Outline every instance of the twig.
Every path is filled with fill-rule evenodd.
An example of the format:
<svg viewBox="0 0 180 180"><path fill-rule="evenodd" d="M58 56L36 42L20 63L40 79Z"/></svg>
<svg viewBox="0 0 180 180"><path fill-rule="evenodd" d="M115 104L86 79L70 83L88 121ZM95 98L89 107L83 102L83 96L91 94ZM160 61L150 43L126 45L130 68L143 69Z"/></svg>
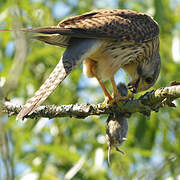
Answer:
<svg viewBox="0 0 180 180"><path fill-rule="evenodd" d="M175 106L172 102L174 100L178 98L180 98L180 85L175 86L167 87L166 87L162 88L148 92L141 96L137 99L133 100L134 99L123 101L119 101L117 104L119 105L110 106L102 104L82 104L62 105L58 106L52 105L41 106L30 115L27 115L26 118L30 118L45 117L49 118L62 117L69 117L84 118L91 115L109 114L117 110L115 108L119 108L121 112L125 114L128 118L130 114L138 112L142 113L148 116L150 116L151 111L158 111L161 106L162 108L165 104L172 107L176 107ZM3 104L2 111L6 113L10 116L16 115L20 112L21 106L13 104L14 103L8 102L4 102Z"/></svg>

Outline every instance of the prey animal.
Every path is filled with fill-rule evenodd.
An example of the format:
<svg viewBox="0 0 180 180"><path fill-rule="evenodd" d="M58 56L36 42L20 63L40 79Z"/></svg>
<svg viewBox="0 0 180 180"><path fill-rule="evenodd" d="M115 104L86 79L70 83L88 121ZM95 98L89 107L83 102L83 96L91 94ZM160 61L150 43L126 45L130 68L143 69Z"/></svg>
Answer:
<svg viewBox="0 0 180 180"><path fill-rule="evenodd" d="M110 166L110 157L111 149L114 148L119 152L123 154L125 153L119 149L119 146L123 144L127 139L126 138L128 131L128 120L126 116L125 118L125 115L119 111L119 108L117 108L116 112L114 112L108 116L107 123L106 135L106 139L108 146L108 163ZM119 83L117 87L119 94L122 97L126 97L128 94L128 89L126 85L122 83Z"/></svg>
<svg viewBox="0 0 180 180"><path fill-rule="evenodd" d="M146 14L128 10L114 9L116 10L106 10L102 9L93 11L77 16L68 18L62 21L56 26L43 27L37 28L23 29L20 31L35 33L40 33L44 35L35 35L33 38L49 44L67 48L66 49L58 64L48 78L32 98L30 98L22 108L17 117L17 119L22 119L27 115L32 113L36 108L42 104L45 100L56 88L70 73L76 66L83 62L83 69L85 74L89 77L95 77L98 81L105 95L105 99L109 102L113 101L117 97L119 96L116 84L115 85L114 76L117 71L122 68L127 72L130 81L129 86L135 92L146 90L152 86L156 81L159 75L161 64L159 50L159 28L157 22L150 16ZM111 81L114 92L112 96L103 84L107 80Z"/></svg>

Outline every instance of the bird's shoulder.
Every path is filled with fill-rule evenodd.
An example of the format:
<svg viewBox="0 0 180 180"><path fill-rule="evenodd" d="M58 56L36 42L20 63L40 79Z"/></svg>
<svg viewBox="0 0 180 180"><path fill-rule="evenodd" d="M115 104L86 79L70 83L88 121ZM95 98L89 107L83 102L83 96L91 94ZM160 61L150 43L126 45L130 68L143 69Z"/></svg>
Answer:
<svg viewBox="0 0 180 180"><path fill-rule="evenodd" d="M102 10L97 10L82 14L82 15L71 17L64 20L59 23L58 26L65 33L63 34L69 35L74 37L91 38L109 38L118 39L122 41L132 41L141 42L150 40L155 37L158 36L159 32L158 24L156 22L152 17L144 13L141 13L130 10L123 10L119 9L109 10L100 9Z"/></svg>

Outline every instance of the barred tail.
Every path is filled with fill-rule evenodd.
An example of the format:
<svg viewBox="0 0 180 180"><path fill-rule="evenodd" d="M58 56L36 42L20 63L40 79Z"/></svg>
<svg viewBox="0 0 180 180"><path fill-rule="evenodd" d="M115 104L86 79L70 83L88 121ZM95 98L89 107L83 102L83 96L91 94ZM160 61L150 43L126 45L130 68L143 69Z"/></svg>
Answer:
<svg viewBox="0 0 180 180"><path fill-rule="evenodd" d="M73 69L85 59L95 52L96 52L99 47L101 46L102 42L97 40L91 39L74 39L71 44L66 49L60 61L52 72L49 77L35 94L32 98L29 99L17 116L17 120L21 120L25 116L32 113L40 104L42 104L45 100L55 89L67 76L72 70Z"/></svg>
<svg viewBox="0 0 180 180"><path fill-rule="evenodd" d="M39 36L32 36L31 39L34 39L42 41L48 44L59 46L63 47L67 47L69 45L69 41L70 37L61 35L59 34L51 34L53 35Z"/></svg>
<svg viewBox="0 0 180 180"><path fill-rule="evenodd" d="M46 99L55 89L67 76L72 70L72 68L64 67L64 62L63 64L62 58L55 68L46 81L44 82L40 88L35 94L32 98L30 98L22 108L18 115L16 119L19 120L23 119L23 117L27 115L32 113L35 109L43 103Z"/></svg>
<svg viewBox="0 0 180 180"><path fill-rule="evenodd" d="M33 28L23 29L0 29L0 31L14 31L14 32L18 31L32 33L42 33L46 35L42 36L43 35L35 36L30 36L30 39L36 39L44 42L48 44L55 45L63 47L67 47L69 44L69 42L70 36L65 36L60 34L60 32L61 32L59 27L55 26L50 26L48 27Z"/></svg>
<svg viewBox="0 0 180 180"><path fill-rule="evenodd" d="M60 30L60 28L56 26L48 26L50 27L45 27L33 28L29 28L15 29L0 29L0 31L20 31L33 33L37 33L50 34L59 34Z"/></svg>

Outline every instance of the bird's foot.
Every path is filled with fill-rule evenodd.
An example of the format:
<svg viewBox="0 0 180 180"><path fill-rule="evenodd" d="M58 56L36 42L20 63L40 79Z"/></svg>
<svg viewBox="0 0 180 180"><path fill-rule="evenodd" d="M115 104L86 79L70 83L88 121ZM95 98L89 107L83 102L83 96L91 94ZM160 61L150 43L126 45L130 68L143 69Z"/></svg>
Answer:
<svg viewBox="0 0 180 180"><path fill-rule="evenodd" d="M105 99L103 103L101 103L105 106L108 105L109 106L110 105L112 100L114 99L110 96L109 97L105 96Z"/></svg>
<svg viewBox="0 0 180 180"><path fill-rule="evenodd" d="M116 103L120 101L122 101L132 99L134 98L134 93L130 93L128 96L128 89L126 93L122 93L126 95L121 95L120 93L115 91L116 92L112 93L112 95L109 94L105 96L105 99L103 103L102 103L104 106L109 105L107 106L112 106Z"/></svg>
<svg viewBox="0 0 180 180"><path fill-rule="evenodd" d="M105 98L104 102L102 103L103 107L108 106L112 106L116 103L120 101L127 100L133 97L129 95L128 96L122 97L121 96L112 98L112 99Z"/></svg>
<svg viewBox="0 0 180 180"><path fill-rule="evenodd" d="M113 98L111 100L110 99L108 103L109 105L113 105L113 104L118 102L121 101L130 99L134 96L131 94L126 96L115 95L117 96L112 95Z"/></svg>

